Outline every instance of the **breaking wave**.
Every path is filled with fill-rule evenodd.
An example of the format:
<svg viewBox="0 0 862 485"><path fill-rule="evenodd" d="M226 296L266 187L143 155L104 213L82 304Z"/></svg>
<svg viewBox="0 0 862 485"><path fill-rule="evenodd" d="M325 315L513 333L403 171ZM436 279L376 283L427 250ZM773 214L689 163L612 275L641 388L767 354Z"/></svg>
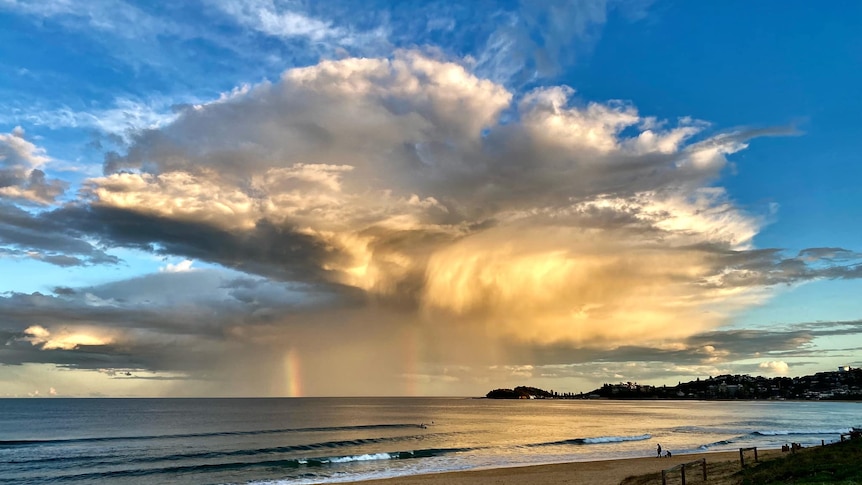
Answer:
<svg viewBox="0 0 862 485"><path fill-rule="evenodd" d="M568 445L581 445L600 444L647 440L653 437L649 434L640 434L642 435L622 436L606 436L583 438L579 438L527 445L532 447L541 446Z"/></svg>
<svg viewBox="0 0 862 485"><path fill-rule="evenodd" d="M761 430L707 444L701 445L698 449L704 451L716 447L729 445L740 442L756 442L758 438L762 439L781 436L810 436L833 435L838 435L849 432L851 428L840 428L836 429L818 429L776 430Z"/></svg>
<svg viewBox="0 0 862 485"><path fill-rule="evenodd" d="M746 438L745 434L744 436L740 436L733 438L722 440L707 444L702 445L698 447L699 450L704 451L714 447L719 446L729 445L734 443L741 439Z"/></svg>
<svg viewBox="0 0 862 485"><path fill-rule="evenodd" d="M50 481L56 482L61 481L99 480L149 476L153 475L238 470L260 468L267 468L296 469L305 467L316 468L355 462L363 462L385 460L398 460L435 457L460 452L470 451L472 448L432 448L418 450L374 453L370 454L329 456L312 458L299 458L271 459L251 461L236 461L206 464L154 467L132 468L103 472L94 472L51 477ZM36 477L37 480L49 480L49 477ZM132 464L135 460L130 460L128 464Z"/></svg>

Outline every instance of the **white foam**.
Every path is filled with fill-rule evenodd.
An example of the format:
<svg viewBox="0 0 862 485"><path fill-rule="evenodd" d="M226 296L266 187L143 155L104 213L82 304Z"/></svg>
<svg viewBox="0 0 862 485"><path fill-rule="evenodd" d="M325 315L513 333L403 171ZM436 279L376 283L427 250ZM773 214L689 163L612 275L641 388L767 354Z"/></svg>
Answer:
<svg viewBox="0 0 862 485"><path fill-rule="evenodd" d="M651 434L641 434L643 435L627 436L605 436L601 437L587 438L583 439L583 443L589 444L606 443L647 440L651 438Z"/></svg>
<svg viewBox="0 0 862 485"><path fill-rule="evenodd" d="M364 454L362 455L348 456L331 458L328 460L332 463L344 463L358 461L363 461L386 460L392 459L392 455L388 453L377 453L373 454Z"/></svg>

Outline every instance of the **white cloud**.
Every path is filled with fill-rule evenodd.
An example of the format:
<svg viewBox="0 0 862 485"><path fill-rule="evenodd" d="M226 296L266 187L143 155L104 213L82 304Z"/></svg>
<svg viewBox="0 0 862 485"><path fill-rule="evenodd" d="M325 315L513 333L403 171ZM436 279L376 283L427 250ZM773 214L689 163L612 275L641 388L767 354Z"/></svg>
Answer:
<svg viewBox="0 0 862 485"><path fill-rule="evenodd" d="M40 168L50 160L43 148L38 147L24 138L25 132L20 126L16 126L10 133L6 134L0 133L0 166L9 167L20 165L24 165L28 168Z"/></svg>
<svg viewBox="0 0 862 485"><path fill-rule="evenodd" d="M74 329L66 328L53 332L39 325L35 325L27 328L24 332L26 336L23 340L27 341L39 347L43 350L61 349L66 350L73 350L82 345L91 346L105 345L113 342L114 338L108 335L102 330L97 329L77 328Z"/></svg>
<svg viewBox="0 0 862 485"><path fill-rule="evenodd" d="M786 362L782 361L764 361L759 364L759 368L771 373L782 375L786 375L788 372L790 367Z"/></svg>
<svg viewBox="0 0 862 485"><path fill-rule="evenodd" d="M193 261L188 259L187 259L175 264L169 263L165 266L159 269L159 271L164 272L172 273L183 272L187 272L192 270Z"/></svg>
<svg viewBox="0 0 862 485"><path fill-rule="evenodd" d="M37 146L24 138L25 132L19 125L8 134L0 133L0 200L6 198L15 201L42 204L50 203L65 190L66 184L58 180L48 180L42 168L51 161L43 148Z"/></svg>
<svg viewBox="0 0 862 485"><path fill-rule="evenodd" d="M540 88L529 93L522 100L520 110L523 114L523 121L527 129L533 130L531 134L548 142L558 144L562 147L595 150L604 154L619 149L619 134L624 128L637 124L640 120L635 107L622 103L591 103L585 108L567 107L569 99L574 93L574 89L563 87Z"/></svg>
<svg viewBox="0 0 862 485"><path fill-rule="evenodd" d="M304 37L316 42L331 39L337 39L345 35L344 30L333 26L331 22L313 18L305 14L282 7L272 0L231 0L216 2L216 5L241 24L271 36L288 38L297 37Z"/></svg>
<svg viewBox="0 0 862 485"><path fill-rule="evenodd" d="M89 180L92 193L97 197L100 205L119 207L139 207L139 212L174 218L178 220L203 222L226 228L251 228L258 217L256 203L253 197L233 187L218 183L216 174L206 174L196 175L186 172L175 171L158 175L125 173L120 173Z"/></svg>

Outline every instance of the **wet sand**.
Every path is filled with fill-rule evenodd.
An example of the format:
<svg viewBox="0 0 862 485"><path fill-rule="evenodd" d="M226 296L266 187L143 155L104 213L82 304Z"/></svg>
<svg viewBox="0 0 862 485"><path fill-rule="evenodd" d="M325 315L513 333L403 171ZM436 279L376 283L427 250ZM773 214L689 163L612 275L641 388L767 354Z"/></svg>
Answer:
<svg viewBox="0 0 862 485"><path fill-rule="evenodd" d="M735 462L735 466L724 466L724 470L738 470L739 455L736 451L679 455L669 458L638 458L569 463L442 473L365 481L360 483L370 485L474 485L478 484L503 485L522 485L526 483L534 485L578 484L617 485L627 477L652 473L656 473L676 465L706 458L708 465L720 462ZM762 459L781 454L776 450L758 450ZM687 472L687 477L698 478L691 483L700 483L700 469ZM747 461L754 459L748 452L745 457ZM716 483L712 476L709 483Z"/></svg>

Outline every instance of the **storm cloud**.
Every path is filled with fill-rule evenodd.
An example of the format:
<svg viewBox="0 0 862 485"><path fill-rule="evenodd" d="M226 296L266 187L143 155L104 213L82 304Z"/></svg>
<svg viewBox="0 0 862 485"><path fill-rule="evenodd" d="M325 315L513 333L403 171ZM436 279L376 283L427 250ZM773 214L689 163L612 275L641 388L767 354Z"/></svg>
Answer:
<svg viewBox="0 0 862 485"><path fill-rule="evenodd" d="M821 279L862 277L859 254L840 248L811 248L789 257L781 249L757 248L752 244L766 217L740 209L718 183L731 156L757 137L795 133L788 128L713 131L708 123L687 118L669 122L640 114L633 104L619 101L584 102L567 86L546 87L519 94L456 63L417 51L401 51L390 58L348 58L285 71L279 80L240 88L212 102L184 107L170 125L131 133L128 149L105 157L104 174L86 180L77 199L35 213L8 204L0 220L0 240L8 255L28 251L58 266L120 263L106 248L124 248L213 265L203 271L189 263L172 271L90 287L58 287L54 294L5 294L0 299L5 344L0 350L2 364L40 363L109 373L115 379L139 372L161 373L198 392L213 392L227 382L237 383L230 394L284 394L286 375L301 375L307 394L410 392L460 380L468 389L491 371L526 373L524 366L573 366L558 375L573 375L575 367L671 360L691 371L754 357L764 348L804 356L814 338L836 329L736 333L720 329L735 313L768 300L770 287ZM9 195L49 204L61 186L24 176L24 161L33 165L38 150L13 133L1 139L19 155L7 156Z"/></svg>

